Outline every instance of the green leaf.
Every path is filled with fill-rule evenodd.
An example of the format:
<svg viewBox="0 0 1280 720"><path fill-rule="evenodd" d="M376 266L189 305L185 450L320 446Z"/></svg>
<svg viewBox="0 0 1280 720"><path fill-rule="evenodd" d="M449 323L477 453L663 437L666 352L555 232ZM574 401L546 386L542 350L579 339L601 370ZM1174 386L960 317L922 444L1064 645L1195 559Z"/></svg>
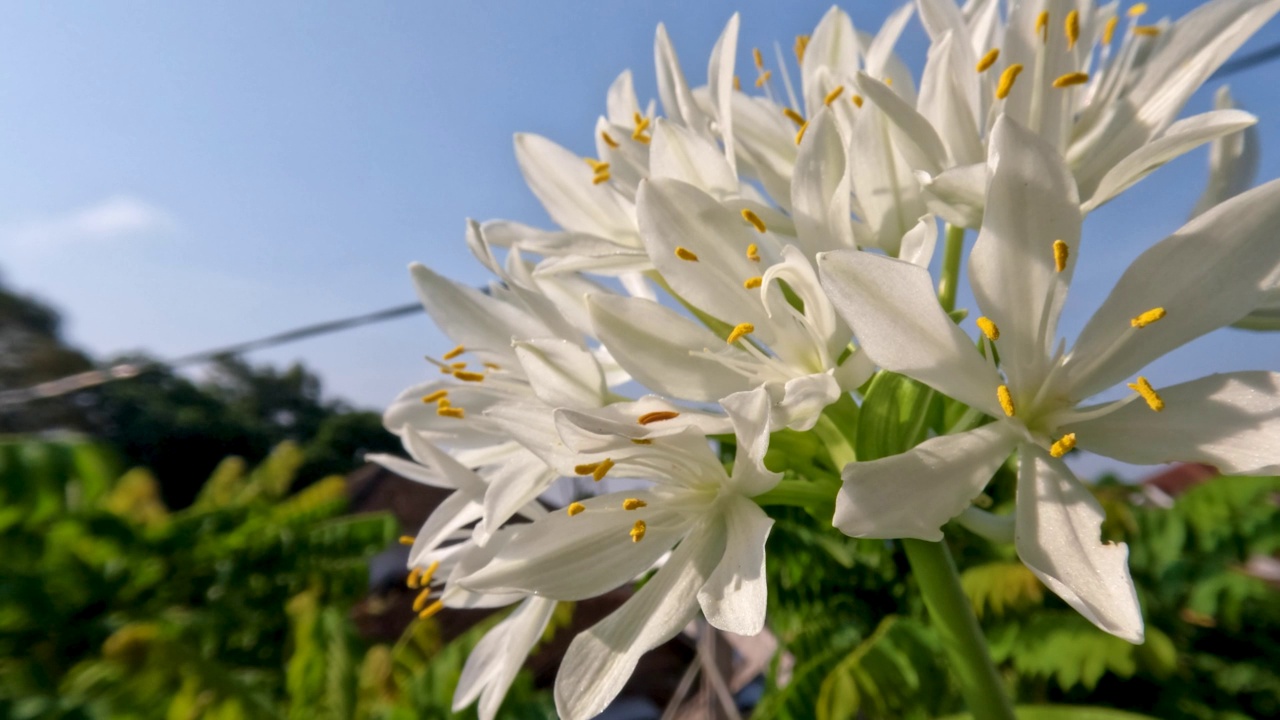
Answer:
<svg viewBox="0 0 1280 720"><path fill-rule="evenodd" d="M857 456L861 461L873 460L901 453L915 446L925 439L935 415L942 412L942 404L939 396L928 386L896 373L881 370L871 382L860 410L855 446Z"/></svg>
<svg viewBox="0 0 1280 720"><path fill-rule="evenodd" d="M976 615L981 619L988 610L999 617L1009 610L1020 611L1042 603L1044 596L1044 587L1031 571L1020 562L993 562L966 569L961 576L962 588L971 601Z"/></svg>
<svg viewBox="0 0 1280 720"><path fill-rule="evenodd" d="M1107 708L1083 706L1017 706L1014 711L1018 720L1157 720L1148 716ZM968 714L948 716L940 720L973 720L973 716Z"/></svg>

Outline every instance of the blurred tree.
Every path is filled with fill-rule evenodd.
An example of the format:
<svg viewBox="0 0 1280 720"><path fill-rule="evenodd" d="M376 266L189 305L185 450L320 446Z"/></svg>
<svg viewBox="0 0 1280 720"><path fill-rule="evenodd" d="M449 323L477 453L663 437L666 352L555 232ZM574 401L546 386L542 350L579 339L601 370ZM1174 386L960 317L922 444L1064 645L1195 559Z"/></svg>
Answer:
<svg viewBox="0 0 1280 720"><path fill-rule="evenodd" d="M34 298L9 290L0 282L0 391L22 388L91 369L92 363L86 355L68 345L61 336L61 318L54 309ZM0 410L0 433L26 432L54 427L82 427L82 418L75 405L65 400L59 401L42 401L23 407L20 412Z"/></svg>

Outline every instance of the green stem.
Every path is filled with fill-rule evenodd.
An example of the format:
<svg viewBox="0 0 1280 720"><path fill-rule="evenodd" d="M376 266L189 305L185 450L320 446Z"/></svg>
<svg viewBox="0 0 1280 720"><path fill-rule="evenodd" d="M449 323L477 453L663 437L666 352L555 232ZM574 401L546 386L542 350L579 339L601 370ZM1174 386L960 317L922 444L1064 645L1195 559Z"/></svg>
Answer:
<svg viewBox="0 0 1280 720"><path fill-rule="evenodd" d="M938 295L940 303L946 312L950 313L955 309L957 288L958 287L965 229L948 224L946 228L941 277L938 287Z"/></svg>
<svg viewBox="0 0 1280 720"><path fill-rule="evenodd" d="M932 621L959 679L963 696L973 717L985 720L1015 720L1012 706L988 652L987 645L968 598L962 590L956 568L945 542L932 542L905 538L902 542Z"/></svg>
<svg viewBox="0 0 1280 720"><path fill-rule="evenodd" d="M784 479L777 486L765 493L752 498L759 506L779 506L810 507L833 504L839 484L835 482Z"/></svg>
<svg viewBox="0 0 1280 720"><path fill-rule="evenodd" d="M833 464L838 470L857 459L853 445L835 420L824 413L813 427L813 431L822 442L828 453Z"/></svg>

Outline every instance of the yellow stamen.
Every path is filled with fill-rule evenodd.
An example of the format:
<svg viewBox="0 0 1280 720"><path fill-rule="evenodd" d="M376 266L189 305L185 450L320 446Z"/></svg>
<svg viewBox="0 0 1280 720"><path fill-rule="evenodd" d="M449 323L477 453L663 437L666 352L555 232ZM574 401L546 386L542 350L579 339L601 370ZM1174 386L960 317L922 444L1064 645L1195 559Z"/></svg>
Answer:
<svg viewBox="0 0 1280 720"><path fill-rule="evenodd" d="M583 160L591 167L594 172L599 173L608 170L610 166L608 162L605 162L588 157Z"/></svg>
<svg viewBox="0 0 1280 720"><path fill-rule="evenodd" d="M753 262L760 262L761 258L758 252L758 246L753 243L748 245L746 252L747 259Z"/></svg>
<svg viewBox="0 0 1280 720"><path fill-rule="evenodd" d="M438 560L433 560L423 572L419 581L421 587L428 587L434 575L440 564Z"/></svg>
<svg viewBox="0 0 1280 720"><path fill-rule="evenodd" d="M631 439L631 443L638 445L651 445L653 441L650 439L639 438L641 439Z"/></svg>
<svg viewBox="0 0 1280 720"><path fill-rule="evenodd" d="M501 366L495 363L489 362L484 362L483 366L491 370L501 370Z"/></svg>
<svg viewBox="0 0 1280 720"><path fill-rule="evenodd" d="M420 587L420 583L419 580L422 572L421 569L415 567L410 572L406 580L407 587L411 589L416 589Z"/></svg>
<svg viewBox="0 0 1280 720"><path fill-rule="evenodd" d="M1047 29L1049 20L1049 15L1048 11L1041 11L1038 16L1035 27L1036 33L1041 36L1044 41L1047 43L1048 35Z"/></svg>
<svg viewBox="0 0 1280 720"><path fill-rule="evenodd" d="M795 144L798 145L800 144L807 130L807 122L801 126L795 136Z"/></svg>
<svg viewBox="0 0 1280 720"><path fill-rule="evenodd" d="M586 510L584 505L578 502L572 502L566 509L567 515L571 517L576 515Z"/></svg>
<svg viewBox="0 0 1280 720"><path fill-rule="evenodd" d="M1065 21L1065 34L1068 41L1068 50L1073 49L1077 42L1080 34L1079 15L1078 10L1071 10L1068 14Z"/></svg>
<svg viewBox="0 0 1280 720"><path fill-rule="evenodd" d="M782 110L782 114L798 126L803 126L806 122L805 118L796 111L790 108L784 107Z"/></svg>
<svg viewBox="0 0 1280 720"><path fill-rule="evenodd" d="M794 50L798 63L803 64L806 49L810 39L809 35L797 35L795 41Z"/></svg>
<svg viewBox="0 0 1280 720"><path fill-rule="evenodd" d="M1089 74L1082 72L1071 72L1060 76L1053 81L1052 86L1055 88L1063 88L1086 83L1089 79Z"/></svg>
<svg viewBox="0 0 1280 720"><path fill-rule="evenodd" d="M1119 20L1117 16L1113 16L1105 23L1102 39L1103 44L1109 46L1112 42Z"/></svg>
<svg viewBox="0 0 1280 720"><path fill-rule="evenodd" d="M588 463L575 465L574 470L575 474L584 476L592 474L599 466L601 464L597 462L595 463Z"/></svg>
<svg viewBox="0 0 1280 720"><path fill-rule="evenodd" d="M1075 433L1068 433L1063 436L1050 447L1050 455L1055 458L1060 458L1073 449L1076 445L1076 437Z"/></svg>
<svg viewBox="0 0 1280 720"><path fill-rule="evenodd" d="M453 370L458 370L463 369L467 366L467 362L455 362L448 365Z"/></svg>
<svg viewBox="0 0 1280 720"><path fill-rule="evenodd" d="M641 415L637 420L638 424L643 425L647 425L656 422L673 419L679 416L680 412L670 411L653 411Z"/></svg>
<svg viewBox="0 0 1280 720"><path fill-rule="evenodd" d="M465 352L465 349L463 345L459 344L454 348L441 356L443 360L451 360L454 358L459 356Z"/></svg>
<svg viewBox="0 0 1280 720"><path fill-rule="evenodd" d="M1166 313L1165 309L1160 306L1144 312L1137 316L1131 319L1131 327L1139 329L1144 328L1149 325L1160 320L1165 317Z"/></svg>
<svg viewBox="0 0 1280 720"><path fill-rule="evenodd" d="M856 107L860 108L863 106L864 100L861 95L856 94L851 95L851 101Z"/></svg>
<svg viewBox="0 0 1280 720"><path fill-rule="evenodd" d="M637 111L633 111L633 123L635 127L641 130L647 128L650 122L650 120Z"/></svg>
<svg viewBox="0 0 1280 720"><path fill-rule="evenodd" d="M740 323L733 328L726 341L729 344L733 344L744 336L754 332L754 326L750 323Z"/></svg>
<svg viewBox="0 0 1280 720"><path fill-rule="evenodd" d="M1146 402L1152 411L1159 412L1165 408L1164 402L1160 396L1150 384L1145 377L1140 376L1136 379L1136 383L1129 383L1127 386L1141 396Z"/></svg>
<svg viewBox="0 0 1280 720"><path fill-rule="evenodd" d="M414 544L415 540L413 536L404 535L399 537L398 542L402 545L410 546Z"/></svg>
<svg viewBox="0 0 1280 720"><path fill-rule="evenodd" d="M1023 65L1015 63L1006 68L1002 73L999 79L996 91L996 99L1005 99L1011 91L1016 79L1023 69Z"/></svg>
<svg viewBox="0 0 1280 720"><path fill-rule="evenodd" d="M614 463L611 459L607 458L597 464L596 468L592 471L591 476L595 482L600 482L607 474L612 467L614 467Z"/></svg>
<svg viewBox="0 0 1280 720"><path fill-rule="evenodd" d="M628 511L646 507L647 503L642 500L635 498L628 498L623 501L623 509Z"/></svg>
<svg viewBox="0 0 1280 720"><path fill-rule="evenodd" d="M445 407L437 409L437 416L450 417L458 419L465 419L465 411L463 408L455 407Z"/></svg>
<svg viewBox="0 0 1280 720"><path fill-rule="evenodd" d="M419 618L423 619L427 619L440 612L443 608L443 600L438 599L419 612Z"/></svg>
<svg viewBox="0 0 1280 720"><path fill-rule="evenodd" d="M1148 11L1148 5L1144 2L1140 2L1131 7L1127 12L1127 15L1134 18L1139 17Z"/></svg>
<svg viewBox="0 0 1280 720"><path fill-rule="evenodd" d="M633 139L643 144L649 144L651 141L651 136L640 134L639 135L633 134Z"/></svg>
<svg viewBox="0 0 1280 720"><path fill-rule="evenodd" d="M460 370L453 373L454 377L465 382L482 382L486 377L481 373Z"/></svg>
<svg viewBox="0 0 1280 720"><path fill-rule="evenodd" d="M1007 385L1000 385L997 389L997 396L1000 406L1007 416L1012 417L1015 415L1015 409L1011 394Z"/></svg>
<svg viewBox="0 0 1280 720"><path fill-rule="evenodd" d="M998 326L988 318L984 316L980 316L976 320L977 325L987 339L993 342L998 340L1000 336L1000 332Z"/></svg>
<svg viewBox="0 0 1280 720"><path fill-rule="evenodd" d="M1135 35L1147 37L1157 37L1160 33L1160 28L1156 26L1149 25L1145 26L1135 26L1132 31Z"/></svg>
<svg viewBox="0 0 1280 720"><path fill-rule="evenodd" d="M621 145L608 133L602 130L601 134L601 138L605 143L608 146L612 148L617 148Z"/></svg>
<svg viewBox="0 0 1280 720"><path fill-rule="evenodd" d="M448 392L449 391L441 389L424 396L421 399L423 403L428 404L433 403L447 396Z"/></svg>
<svg viewBox="0 0 1280 720"><path fill-rule="evenodd" d="M426 588L416 597L412 607L415 613L422 611L429 598L432 591L430 588Z"/></svg>
<svg viewBox="0 0 1280 720"><path fill-rule="evenodd" d="M598 185L607 182L611 179L611 175L608 171L604 171L593 176L592 181L592 185Z"/></svg>
<svg viewBox="0 0 1280 720"><path fill-rule="evenodd" d="M736 74L733 79L733 86L735 91L741 91L741 86L740 77Z"/></svg>
<svg viewBox="0 0 1280 720"><path fill-rule="evenodd" d="M1069 245L1064 241L1059 239L1054 241L1053 246L1053 253L1056 272L1062 273L1065 269L1069 258Z"/></svg>
<svg viewBox="0 0 1280 720"><path fill-rule="evenodd" d="M437 399L437 408L446 408L451 407L451 404L447 397Z"/></svg>
<svg viewBox="0 0 1280 720"><path fill-rule="evenodd" d="M770 79L772 75L772 71L766 70L762 73L761 73L755 82L755 86L758 88L762 88Z"/></svg>
<svg viewBox="0 0 1280 720"><path fill-rule="evenodd" d="M838 86L828 93L824 99L824 105L830 106L834 101L838 99L845 89L843 85Z"/></svg>
<svg viewBox="0 0 1280 720"><path fill-rule="evenodd" d="M646 531L646 523L642 520L637 520L633 526L629 533L633 543L638 543L644 538Z"/></svg>
<svg viewBox="0 0 1280 720"><path fill-rule="evenodd" d="M747 208L743 208L740 213L744 220L751 224L758 232L763 233L767 231L767 227L760 217L751 210ZM752 253L752 249L757 247L753 244L748 247L748 258Z"/></svg>
<svg viewBox="0 0 1280 720"><path fill-rule="evenodd" d="M976 71L980 73L984 72L995 64L1001 51L997 48L993 48L986 53L979 61L975 67Z"/></svg>
<svg viewBox="0 0 1280 720"><path fill-rule="evenodd" d="M752 48L753 58L755 65L758 69L763 69L764 65L763 56L759 48Z"/></svg>
<svg viewBox="0 0 1280 720"><path fill-rule="evenodd" d="M698 256L691 251L681 246L677 246L674 251L675 256L680 259L687 261L694 262L698 262Z"/></svg>
<svg viewBox="0 0 1280 720"><path fill-rule="evenodd" d="M743 283L743 287L749 290L761 287L763 280L762 276L757 276L746 279Z"/></svg>

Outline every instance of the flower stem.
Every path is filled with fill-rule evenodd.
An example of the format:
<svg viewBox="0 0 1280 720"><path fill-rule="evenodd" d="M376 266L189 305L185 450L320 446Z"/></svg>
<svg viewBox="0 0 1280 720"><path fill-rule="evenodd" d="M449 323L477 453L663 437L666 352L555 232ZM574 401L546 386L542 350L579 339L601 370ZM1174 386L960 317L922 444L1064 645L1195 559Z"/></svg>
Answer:
<svg viewBox="0 0 1280 720"><path fill-rule="evenodd" d="M915 539L903 539L902 542L931 618L960 683L963 696L973 717L988 720L1015 720L1013 709L997 672L990 658L985 639L975 617L969 600L961 588L955 565L945 542L931 542Z"/></svg>
<svg viewBox="0 0 1280 720"><path fill-rule="evenodd" d="M940 303L946 312L950 313L955 309L957 288L959 283L959 274L962 256L965 228L946 224L945 241L940 281L938 287L938 295Z"/></svg>

